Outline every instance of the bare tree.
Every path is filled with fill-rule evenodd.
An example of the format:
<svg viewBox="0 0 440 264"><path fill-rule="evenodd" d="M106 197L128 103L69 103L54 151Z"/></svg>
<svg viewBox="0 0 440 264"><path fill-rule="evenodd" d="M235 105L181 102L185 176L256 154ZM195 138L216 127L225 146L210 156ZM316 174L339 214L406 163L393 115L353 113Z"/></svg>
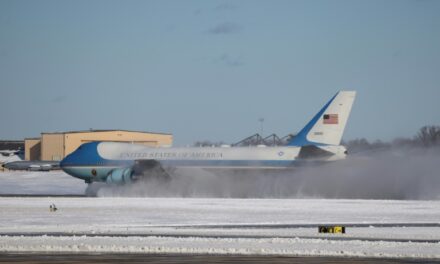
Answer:
<svg viewBox="0 0 440 264"><path fill-rule="evenodd" d="M423 146L428 147L438 145L440 144L440 127L438 126L425 126L421 128L416 136L416 140L418 140Z"/></svg>
<svg viewBox="0 0 440 264"><path fill-rule="evenodd" d="M213 142L208 140L205 140L201 141L196 141L193 145L193 146L198 147L217 147L225 144L225 143L221 141L219 142Z"/></svg>

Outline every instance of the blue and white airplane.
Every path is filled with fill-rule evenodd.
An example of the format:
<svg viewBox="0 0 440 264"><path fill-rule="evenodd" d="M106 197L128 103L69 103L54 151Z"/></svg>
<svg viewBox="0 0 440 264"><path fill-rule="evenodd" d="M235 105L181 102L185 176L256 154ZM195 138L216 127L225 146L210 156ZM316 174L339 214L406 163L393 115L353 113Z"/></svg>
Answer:
<svg viewBox="0 0 440 264"><path fill-rule="evenodd" d="M97 142L85 143L61 161L60 166L66 173L83 180L87 183L104 182L114 184L122 184L131 183L143 178L158 174L167 175L167 171L172 168L185 167L194 167L208 169L281 169L291 168L298 164L311 161L332 161L346 158L347 153L346 148L340 144L341 140L355 97L355 91L340 91L334 96L329 101L286 146L272 147L202 147L182 148L150 147L128 143L106 142Z"/></svg>

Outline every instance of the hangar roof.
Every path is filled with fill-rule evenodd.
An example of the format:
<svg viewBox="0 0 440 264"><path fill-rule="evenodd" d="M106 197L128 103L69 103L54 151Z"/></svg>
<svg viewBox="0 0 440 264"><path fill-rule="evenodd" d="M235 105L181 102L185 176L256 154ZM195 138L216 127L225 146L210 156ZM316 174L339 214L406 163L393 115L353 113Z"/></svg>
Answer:
<svg viewBox="0 0 440 264"><path fill-rule="evenodd" d="M25 140L39 140L42 138L38 137L32 137L28 138L23 139Z"/></svg>
<svg viewBox="0 0 440 264"><path fill-rule="evenodd" d="M173 135L170 133L163 133L144 131L127 130L121 129L104 129L96 130L92 129L90 130L85 130L73 131L55 132L43 132L40 134L64 134L81 133L100 132L110 132L117 131L130 132L143 133L156 134L169 135Z"/></svg>

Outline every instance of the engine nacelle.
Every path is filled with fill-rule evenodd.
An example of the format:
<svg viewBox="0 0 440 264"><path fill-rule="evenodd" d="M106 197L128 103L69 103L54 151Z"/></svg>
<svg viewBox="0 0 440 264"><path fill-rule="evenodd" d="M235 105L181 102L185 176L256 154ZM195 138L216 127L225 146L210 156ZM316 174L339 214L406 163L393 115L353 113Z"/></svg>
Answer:
<svg viewBox="0 0 440 264"><path fill-rule="evenodd" d="M133 182L134 176L133 178L134 172L134 170L130 167L126 168L122 168L114 169L110 171L106 179L106 182L110 184L119 184L119 185Z"/></svg>

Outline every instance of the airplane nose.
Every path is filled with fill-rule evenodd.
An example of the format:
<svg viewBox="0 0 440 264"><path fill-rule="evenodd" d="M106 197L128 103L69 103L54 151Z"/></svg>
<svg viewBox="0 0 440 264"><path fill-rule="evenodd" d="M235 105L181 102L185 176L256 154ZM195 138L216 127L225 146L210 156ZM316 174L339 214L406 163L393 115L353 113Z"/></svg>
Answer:
<svg viewBox="0 0 440 264"><path fill-rule="evenodd" d="M64 166L65 168L66 164L66 160L67 156L66 158L62 159L59 164L59 165L62 170Z"/></svg>
<svg viewBox="0 0 440 264"><path fill-rule="evenodd" d="M72 166L71 159L70 157L69 159L69 155L67 156L63 159L60 161L59 166L61 170L68 174L72 175L71 173L71 169L70 171L69 166Z"/></svg>
<svg viewBox="0 0 440 264"><path fill-rule="evenodd" d="M71 153L61 160L59 164L60 169L69 174L71 174L71 167L73 167L76 165L75 158L73 153Z"/></svg>
<svg viewBox="0 0 440 264"><path fill-rule="evenodd" d="M60 161L59 165L62 170L64 170L64 168L70 164L71 166L72 161L71 163L72 158L71 160L71 154L68 155Z"/></svg>

